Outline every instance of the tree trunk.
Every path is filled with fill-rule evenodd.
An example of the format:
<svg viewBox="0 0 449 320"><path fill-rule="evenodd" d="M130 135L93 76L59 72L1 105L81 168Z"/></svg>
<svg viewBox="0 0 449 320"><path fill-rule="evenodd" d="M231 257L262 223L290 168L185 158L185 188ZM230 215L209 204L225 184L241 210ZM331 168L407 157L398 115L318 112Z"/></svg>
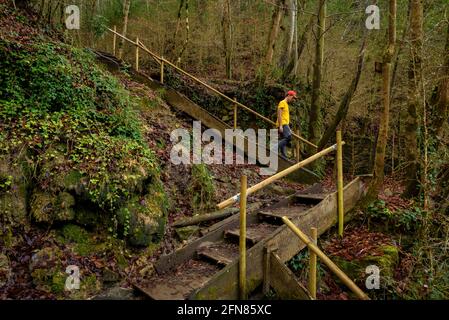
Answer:
<svg viewBox="0 0 449 320"><path fill-rule="evenodd" d="M422 0L411 0L410 27L410 57L409 72L408 103L405 121L404 140L407 147L405 150L405 158L406 164L405 169L407 181L407 186L402 196L411 197L418 195L419 176L418 178L419 160L418 137L418 109L423 98L421 93L421 83L422 79L421 74L422 55L423 33L423 7Z"/></svg>
<svg viewBox="0 0 449 320"><path fill-rule="evenodd" d="M309 117L309 141L317 144L321 136L322 130L321 99L320 100L321 93L322 69L324 58L324 37L326 13L326 0L319 0L318 10L316 38L315 55L315 60L313 68L313 75L312 94L311 107ZM315 151L311 149L309 153L313 153Z"/></svg>
<svg viewBox="0 0 449 320"><path fill-rule="evenodd" d="M289 7L290 27L287 46L286 55L286 61L289 61L294 58L292 54L294 48L293 46L295 38L296 24L296 17L297 11L296 4L296 0L290 0Z"/></svg>
<svg viewBox="0 0 449 320"><path fill-rule="evenodd" d="M399 43L399 45L396 51L393 66L391 85L391 89L390 98L393 99L394 95L395 82L396 82L398 66L399 66L399 59L401 55L405 42L407 34L408 36L409 30L409 25L410 9L411 3L409 2L407 13L406 21L406 25L403 31L402 32L402 37Z"/></svg>
<svg viewBox="0 0 449 320"><path fill-rule="evenodd" d="M182 48L180 52L177 60L177 64L179 65L181 64L181 60L184 53L187 48L187 46L189 42L190 34L189 15L189 0L185 0L185 7L186 17L185 21L186 25L186 37Z"/></svg>
<svg viewBox="0 0 449 320"><path fill-rule="evenodd" d="M231 80L232 76L231 62L232 58L232 39L233 35L232 34L231 13L230 4L230 0L225 0L223 4L223 16L222 21L223 39L223 43L225 55L225 64L226 78Z"/></svg>
<svg viewBox="0 0 449 320"><path fill-rule="evenodd" d="M128 24L128 20L131 3L131 0L125 0L123 8L123 12L124 16L122 34L125 38L127 34ZM123 57L124 49L124 45L125 41L122 37L121 40L119 44L119 59L122 59Z"/></svg>
<svg viewBox="0 0 449 320"><path fill-rule="evenodd" d="M273 14L272 19L271 29L268 37L266 53L262 63L260 76L258 76L259 80L259 85L263 85L265 82L271 69L273 58L276 41L277 40L281 21L283 16L285 5L285 0L276 0L276 6L274 6L274 10Z"/></svg>
<svg viewBox="0 0 449 320"><path fill-rule="evenodd" d="M353 79L339 106L337 113L333 121L328 128L321 139L318 145L319 150L322 150L327 143L335 134L336 129L341 121L345 119L348 111L351 100L354 94L357 89L363 67L364 62L364 58L366 50L366 44L367 32L365 32L359 54L357 66L355 74Z"/></svg>
<svg viewBox="0 0 449 320"><path fill-rule="evenodd" d="M383 183L384 178L385 155L388 136L390 101L390 84L391 62L395 50L396 38L396 15L397 9L396 0L390 0L389 5L389 18L388 41L388 45L385 50L383 58L382 72L383 82L382 88L383 108L380 118L379 129L377 140L375 157L373 179L368 190L365 200L368 203L377 198L378 193Z"/></svg>
<svg viewBox="0 0 449 320"><path fill-rule="evenodd" d="M449 115L449 22L448 24L447 35L445 48L443 53L443 57L445 57L445 60L442 74L442 78L438 86L437 100L435 106L433 129L437 137L443 136L442 134L445 122L447 122Z"/></svg>
<svg viewBox="0 0 449 320"><path fill-rule="evenodd" d="M292 73L298 69L299 59L300 58L305 47L307 41L307 37L308 33L312 26L314 21L315 16L311 16L308 23L305 27L305 28L297 45L295 56L292 58L286 67L283 72L282 79L281 81L285 81Z"/></svg>

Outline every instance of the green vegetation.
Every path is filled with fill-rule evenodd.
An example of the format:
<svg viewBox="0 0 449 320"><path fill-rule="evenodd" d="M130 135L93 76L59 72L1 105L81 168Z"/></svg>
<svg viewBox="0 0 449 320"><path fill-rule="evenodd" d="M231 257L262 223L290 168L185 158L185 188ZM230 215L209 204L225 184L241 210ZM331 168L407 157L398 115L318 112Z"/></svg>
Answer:
<svg viewBox="0 0 449 320"><path fill-rule="evenodd" d="M116 79L96 66L93 56L87 51L74 48L64 44L43 39L28 44L0 39L0 77L2 81L0 88L0 128L0 197L2 201L1 218L11 224L20 220L13 217L29 204L32 218L38 222L51 224L57 221L79 220L86 224L99 221L95 215L109 215L113 228L112 232L132 239L135 235L146 240L135 241L142 245L159 239L165 224L166 209L164 193L159 182L159 167L155 157L142 138L142 126L135 108L137 103L119 83ZM138 213L131 210L131 216L116 223L116 219L135 198L148 198L148 205ZM152 219L153 229L142 227L142 220ZM14 212L10 205L22 202L22 209ZM149 236L155 233L160 235L156 237Z"/></svg>
<svg viewBox="0 0 449 320"><path fill-rule="evenodd" d="M367 213L367 217L375 222L381 222L385 223L386 227L400 231L411 232L418 230L422 226L423 222L426 217L426 212L419 208L420 207L415 207L408 209L393 211L386 207L385 202L381 200L377 200L368 206Z"/></svg>
<svg viewBox="0 0 449 320"><path fill-rule="evenodd" d="M195 213L203 213L210 209L212 209L214 205L215 195L215 189L213 179L205 164L199 164L197 165L192 165L191 177L192 176L190 184L188 187L188 193L192 195L191 205Z"/></svg>

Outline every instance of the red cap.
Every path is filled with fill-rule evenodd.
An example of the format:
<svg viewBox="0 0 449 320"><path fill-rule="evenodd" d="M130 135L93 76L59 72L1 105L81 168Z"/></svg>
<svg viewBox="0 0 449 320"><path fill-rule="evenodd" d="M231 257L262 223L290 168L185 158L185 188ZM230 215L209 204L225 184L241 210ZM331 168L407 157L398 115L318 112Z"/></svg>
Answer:
<svg viewBox="0 0 449 320"><path fill-rule="evenodd" d="M296 98L296 92L292 90L290 90L290 92L289 90L287 94L290 96L292 96Z"/></svg>

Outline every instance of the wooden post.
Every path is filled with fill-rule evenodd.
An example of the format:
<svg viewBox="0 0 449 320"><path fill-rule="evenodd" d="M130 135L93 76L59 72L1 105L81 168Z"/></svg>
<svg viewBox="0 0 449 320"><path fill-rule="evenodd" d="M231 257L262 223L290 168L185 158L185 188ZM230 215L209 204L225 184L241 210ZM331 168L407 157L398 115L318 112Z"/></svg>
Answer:
<svg viewBox="0 0 449 320"><path fill-rule="evenodd" d="M329 258L311 241L309 237L305 234L291 222L285 215L282 219L285 224L304 242L307 247L313 251L317 256L341 281L353 292L362 300L370 300L368 296L364 292Z"/></svg>
<svg viewBox="0 0 449 320"><path fill-rule="evenodd" d="M313 299L316 299L317 283L317 257L315 253L309 248L309 291ZM311 237L316 246L317 244L317 228L313 227L311 229Z"/></svg>
<svg viewBox="0 0 449 320"><path fill-rule="evenodd" d="M116 27L114 24L113 42L113 55L116 56Z"/></svg>
<svg viewBox="0 0 449 320"><path fill-rule="evenodd" d="M247 182L247 178L244 174L241 178L240 206L240 227L239 250L240 254L239 267L239 283L240 299L245 300L247 299L246 282L246 214Z"/></svg>
<svg viewBox="0 0 449 320"><path fill-rule="evenodd" d="M237 129L237 103L235 103L234 106L234 129ZM238 99L234 98L234 101L237 102L237 100Z"/></svg>
<svg viewBox="0 0 449 320"><path fill-rule="evenodd" d="M164 58L162 55L160 62L160 81L163 85L164 81Z"/></svg>
<svg viewBox="0 0 449 320"><path fill-rule="evenodd" d="M339 129L337 132L337 191L338 213L338 235L343 238L344 220L343 187L343 176L342 143L342 139L341 132Z"/></svg>
<svg viewBox="0 0 449 320"><path fill-rule="evenodd" d="M139 71L139 39L137 36L136 41L136 46L135 61L135 65L136 71Z"/></svg>

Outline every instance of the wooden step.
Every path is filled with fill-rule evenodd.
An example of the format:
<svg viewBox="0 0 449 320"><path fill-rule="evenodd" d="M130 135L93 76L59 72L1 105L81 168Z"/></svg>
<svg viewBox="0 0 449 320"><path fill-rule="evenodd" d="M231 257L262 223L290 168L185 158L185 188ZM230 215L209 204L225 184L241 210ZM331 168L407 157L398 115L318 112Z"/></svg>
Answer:
<svg viewBox="0 0 449 320"><path fill-rule="evenodd" d="M282 224L282 217L285 216L290 219L301 216L301 215L306 213L310 209L315 206L312 204L300 204L302 203L296 204L295 203L284 207L274 208L270 210L265 210L258 213L261 220L272 223L278 224Z"/></svg>
<svg viewBox="0 0 449 320"><path fill-rule="evenodd" d="M253 245L260 241L275 231L279 227L276 225L265 223L257 223L259 224L254 224L247 226L246 236L247 242ZM225 230L225 237L231 240L238 241L240 234L240 228Z"/></svg>
<svg viewBox="0 0 449 320"><path fill-rule="evenodd" d="M136 289L142 292L152 299L157 300L182 300L187 299L190 294L195 290L202 287L220 269L217 266L201 260L192 259L180 265L173 271L162 274L156 274L151 278L140 283L135 283L133 284Z"/></svg>
<svg viewBox="0 0 449 320"><path fill-rule="evenodd" d="M226 242L215 243L207 246L202 247L197 250L198 257L204 258L209 261L211 261L221 266L225 266L231 262L238 257L239 253L239 249L237 244Z"/></svg>
<svg viewBox="0 0 449 320"><path fill-rule="evenodd" d="M323 200L328 194L324 193L310 194L306 194L298 193L291 196L294 198L294 202L296 203L309 204L317 204Z"/></svg>

